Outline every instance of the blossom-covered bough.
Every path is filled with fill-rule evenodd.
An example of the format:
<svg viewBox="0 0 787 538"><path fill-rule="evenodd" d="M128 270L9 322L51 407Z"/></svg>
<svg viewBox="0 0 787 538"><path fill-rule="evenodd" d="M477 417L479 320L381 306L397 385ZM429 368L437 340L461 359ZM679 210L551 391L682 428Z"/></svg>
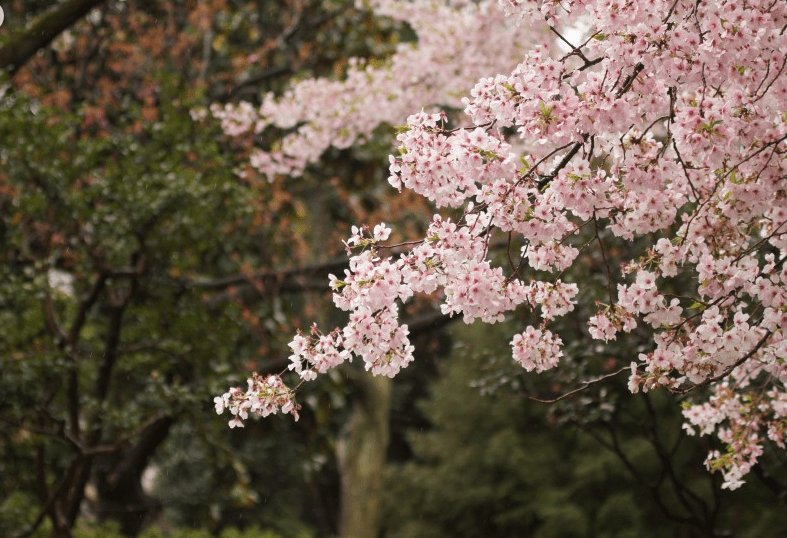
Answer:
<svg viewBox="0 0 787 538"><path fill-rule="evenodd" d="M292 340L291 368L305 381L357 355L374 374L393 376L413 359L407 327L398 322L399 305L419 292L439 296L443 312L493 324L518 307L532 309L542 321L512 337L513 358L529 370L541 371L560 366L562 340L550 327L555 319L574 309L582 279L570 271L581 250L598 249L607 267L608 291L588 323L591 338L607 342L639 326L652 333L651 351L632 357L629 387L634 392L661 388L682 395L707 386L709 399L685 407L686 432L717 435L727 450L710 454L706 465L724 472L725 487L735 488L758 459L767 438L784 450L787 427L787 171L787 3L775 0L500 0L504 12L516 22L517 43L537 42L529 28L549 27L554 40L522 52L519 65L508 73L480 79L463 103L472 128L448 129L443 113L413 113L399 136L399 155L390 158L391 185L421 193L439 207L463 208L459 220L435 214L424 240L391 248L388 227L355 228L346 243L351 265L342 278L331 278L335 305L350 313L347 325L324 335L316 327ZM257 409L297 410L285 388L258 392L257 379L248 392L235 389L218 400L237 414ZM502 264L489 253L492 237L503 237L508 248ZM625 242L637 255L612 265L614 247ZM397 4L414 11L432 1L384 2L389 14ZM301 166L296 163L271 170L289 173ZM467 13L492 9L468 2ZM593 230L591 241L578 241L585 230ZM363 113L349 109L344 116L357 119ZM479 51L492 57L498 52L492 48ZM462 2L451 2L460 13Z"/></svg>
<svg viewBox="0 0 787 538"><path fill-rule="evenodd" d="M298 175L310 164L315 163L330 146L341 149L366 142L380 124L400 125L414 111L426 105L461 108L461 99L479 78L489 73L510 71L521 59L527 44L518 28L506 18L493 0L470 2L466 0L435 1L368 0L358 3L374 9L375 14L406 22L417 36L417 43L403 42L387 62L377 62L351 58L344 80L307 79L296 82L283 96L265 95L261 106L257 108L248 103L215 105L210 110L221 122L226 133L234 137L250 131L258 133L272 127L289 132L267 151L255 150L249 162L260 174L272 179L278 174Z"/></svg>

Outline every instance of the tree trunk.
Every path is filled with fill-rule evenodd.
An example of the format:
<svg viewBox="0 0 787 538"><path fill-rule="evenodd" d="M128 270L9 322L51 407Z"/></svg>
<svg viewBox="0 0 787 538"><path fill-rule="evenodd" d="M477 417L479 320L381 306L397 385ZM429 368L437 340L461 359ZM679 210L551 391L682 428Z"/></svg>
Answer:
<svg viewBox="0 0 787 538"><path fill-rule="evenodd" d="M122 533L127 536L136 536L162 509L159 501L146 495L142 488L141 479L151 457L166 438L175 420L169 416L161 416L150 424L143 430L137 443L121 452L96 461L96 473L98 496L97 514L100 520L112 519L118 522Z"/></svg>
<svg viewBox="0 0 787 538"><path fill-rule="evenodd" d="M354 401L352 416L345 427L337 445L337 458L341 481L341 491L339 525L339 537L344 538L375 538L379 533L381 513L381 501L383 474L390 434L389 418L391 401L392 380L384 376L372 377L370 373L351 370L351 378L360 395Z"/></svg>

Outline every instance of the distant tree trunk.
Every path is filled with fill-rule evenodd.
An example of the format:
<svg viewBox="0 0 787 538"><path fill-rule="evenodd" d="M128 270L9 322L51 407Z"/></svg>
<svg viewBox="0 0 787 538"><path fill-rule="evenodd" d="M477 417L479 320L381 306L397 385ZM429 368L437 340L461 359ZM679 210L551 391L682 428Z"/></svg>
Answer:
<svg viewBox="0 0 787 538"><path fill-rule="evenodd" d="M381 513L381 500L383 475L390 435L390 413L392 380L384 376L372 377L369 373L348 369L354 386L360 395L354 401L352 415L340 437L337 448L337 458L341 481L341 491L339 525L339 537L344 538L375 538L379 533Z"/></svg>

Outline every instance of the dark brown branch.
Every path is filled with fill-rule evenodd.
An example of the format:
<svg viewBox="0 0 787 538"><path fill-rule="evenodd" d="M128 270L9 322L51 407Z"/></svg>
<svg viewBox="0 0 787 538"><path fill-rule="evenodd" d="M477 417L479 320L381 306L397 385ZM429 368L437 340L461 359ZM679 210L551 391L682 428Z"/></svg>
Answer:
<svg viewBox="0 0 787 538"><path fill-rule="evenodd" d="M610 305L614 305L613 290L613 279L610 266L606 256L606 252L599 233L598 221L594 210L593 216L594 230L594 239L598 242L603 261L607 271L607 287Z"/></svg>
<svg viewBox="0 0 787 538"><path fill-rule="evenodd" d="M447 325L455 320L460 319L458 316L453 316L443 313L438 310L432 310L409 319L405 319L404 322L408 327L410 336L415 336L422 333L427 333Z"/></svg>
<svg viewBox="0 0 787 538"><path fill-rule="evenodd" d="M630 370L630 366L624 366L616 371L591 380L586 381L582 383L576 388L553 399L542 399L530 396L527 396L527 399L541 403L550 404L555 403L585 390L594 385L616 376L625 371Z"/></svg>
<svg viewBox="0 0 787 538"><path fill-rule="evenodd" d="M175 421L174 417L162 414L155 417L142 428L136 441L132 444L122 441L122 448L116 452L96 459L94 465L94 473L99 499L95 510L99 520L108 519L116 520L120 525L121 533L128 536L135 536L139 533L146 520L160 509L160 504L145 494L141 484L142 476L152 456L168 436L171 427Z"/></svg>
<svg viewBox="0 0 787 538"><path fill-rule="evenodd" d="M698 506L705 524L706 530L713 530L713 518L705 502L682 481L675 470L670 453L666 448L659 433L657 425L657 414L649 395L645 392L642 396L648 413L650 437L651 443L661 463L663 471L669 480L678 499L687 511L693 514L695 510L694 505Z"/></svg>
<svg viewBox="0 0 787 538"><path fill-rule="evenodd" d="M543 190L556 176L571 160L578 152L582 146L582 142L576 142L555 168L548 174L542 177L537 184L537 187L539 191Z"/></svg>
<svg viewBox="0 0 787 538"><path fill-rule="evenodd" d="M36 477L35 481L36 487L36 492L40 505L45 505L49 497L49 489L46 480L46 462L45 449L43 444L38 444L36 448Z"/></svg>
<svg viewBox="0 0 787 538"><path fill-rule="evenodd" d="M7 69L12 74L19 70L37 51L47 46L62 32L70 27L86 15L94 8L104 3L105 0L67 0L57 4L39 17L28 27L13 34L0 49L0 69Z"/></svg>
<svg viewBox="0 0 787 538"><path fill-rule="evenodd" d="M113 310L110 320L108 331L105 342L103 355L95 386L95 393L98 401L102 402L106 399L109 389L111 373L114 366L120 341L120 336L122 325L122 321L125 309L125 304Z"/></svg>
<svg viewBox="0 0 787 538"><path fill-rule="evenodd" d="M51 494L46 502L42 507L31 525L25 529L11 536L11 538L28 538L38 529L47 514L54 511L56 502L64 492L68 483L70 483L74 473L75 468L78 463L78 456L75 456L69 463L64 476ZM51 516L54 522L57 518L56 514L52 512Z"/></svg>
<svg viewBox="0 0 787 538"><path fill-rule="evenodd" d="M198 277L186 282L187 287L191 287L209 290L223 290L229 287L251 283L255 281L266 282L282 282L290 278L326 275L331 272L337 272L349 266L347 258L343 257L324 262L295 267L284 268L277 270L264 270L249 274L239 274L216 278Z"/></svg>
<svg viewBox="0 0 787 538"><path fill-rule="evenodd" d="M752 467L753 474L760 480L763 485L776 495L779 500L783 503L787 502L787 498L785 496L785 492L787 492L787 486L775 478L764 469L760 463Z"/></svg>
<svg viewBox="0 0 787 538"><path fill-rule="evenodd" d="M611 442L604 439L598 434L592 430L577 422L575 424L579 429L592 437L601 445L612 452L618 457L634 480L649 491L651 496L662 511L669 519L682 523L693 523L693 517L680 515L671 511L667 506L659 492L659 485L651 483L639 472L621 446L616 434L614 430L610 424L604 424L610 434Z"/></svg>
<svg viewBox="0 0 787 538"><path fill-rule="evenodd" d="M68 335L68 342L72 347L76 345L82 328L86 319L87 313L97 300L104 288L107 276L104 272L97 277L93 286L90 291L81 301Z"/></svg>
<svg viewBox="0 0 787 538"><path fill-rule="evenodd" d="M787 64L787 55L783 59L782 64L779 70L760 95L753 99L752 103L755 103L764 97L770 89L775 82L782 74ZM755 95L758 93L762 86L762 85L768 77L768 73L767 70L765 76L758 87L755 91Z"/></svg>
<svg viewBox="0 0 787 538"><path fill-rule="evenodd" d="M672 140L672 147L673 147L678 161L681 165L684 174L695 198L695 203L699 200L699 196L692 181L688 171L690 167L685 163L679 151L676 143L674 137Z"/></svg>
<svg viewBox="0 0 787 538"><path fill-rule="evenodd" d="M58 346L65 349L71 364L66 379L67 401L69 415L71 434L78 439L80 435L79 416L80 403L78 365L75 357L72 353L78 343L79 335L86 320L88 312L98 299L105 286L106 274L102 273L97 278L91 289L81 300L76 314L68 333L58 342ZM55 319L51 300L48 295L44 310L51 319L48 323L53 326L52 330L57 334L62 333Z"/></svg>
<svg viewBox="0 0 787 538"><path fill-rule="evenodd" d="M67 376L67 400L70 428L70 434L77 439L81 436L80 430L79 417L80 410L79 395L80 390L77 366L72 360Z"/></svg>
<svg viewBox="0 0 787 538"><path fill-rule="evenodd" d="M642 63L638 63L634 68L631 74L628 75L624 81L621 87L615 96L619 98L629 90L639 74L644 68L644 66Z"/></svg>
<svg viewBox="0 0 787 538"><path fill-rule="evenodd" d="M267 294L282 293L300 293L308 291L329 291L328 274L340 273L349 266L347 258L341 257L326 262L297 267L285 268L277 270L267 270L246 274L241 274L215 278L196 278L183 284L188 288L197 288L212 291L222 291L205 301L210 306L228 301L236 297L249 300L262 297Z"/></svg>
<svg viewBox="0 0 787 538"><path fill-rule="evenodd" d="M175 419L168 415L161 415L148 422L139 435L139 439L123 456L122 460L107 477L107 485L113 488L119 488L126 482L138 480L147 466L150 457L161 443L165 440Z"/></svg>
<svg viewBox="0 0 787 538"><path fill-rule="evenodd" d="M229 101L246 89L280 76L288 76L293 74L292 67L288 65L270 68L239 82L233 87L217 96L216 100L223 102Z"/></svg>
<svg viewBox="0 0 787 538"><path fill-rule="evenodd" d="M131 299L136 293L139 285L138 278L132 278L130 288L121 298L110 301L111 312L107 335L106 336L102 360L98 373L95 385L96 398L101 405L108 395L112 372L117 358L124 314ZM77 477L69 492L65 503L67 521L72 527L76 520L93 464L93 453L80 462ZM95 448L100 441L103 429L103 418L100 412L95 416L89 431L85 445L85 451ZM138 252L132 256L132 261L137 262ZM135 263L142 271L142 263Z"/></svg>

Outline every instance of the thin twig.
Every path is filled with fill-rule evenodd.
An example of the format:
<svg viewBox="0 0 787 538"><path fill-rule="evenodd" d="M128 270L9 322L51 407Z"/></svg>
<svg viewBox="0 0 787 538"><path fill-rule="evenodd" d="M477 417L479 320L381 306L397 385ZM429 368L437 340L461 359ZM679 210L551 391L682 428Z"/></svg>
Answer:
<svg viewBox="0 0 787 538"><path fill-rule="evenodd" d="M607 374L595 379L586 381L580 384L580 386L554 399L542 399L530 396L527 396L529 400L535 401L541 403L550 404L555 403L587 389L589 387L607 380L618 375L626 370L630 370L630 366L624 366L618 370L609 374Z"/></svg>

